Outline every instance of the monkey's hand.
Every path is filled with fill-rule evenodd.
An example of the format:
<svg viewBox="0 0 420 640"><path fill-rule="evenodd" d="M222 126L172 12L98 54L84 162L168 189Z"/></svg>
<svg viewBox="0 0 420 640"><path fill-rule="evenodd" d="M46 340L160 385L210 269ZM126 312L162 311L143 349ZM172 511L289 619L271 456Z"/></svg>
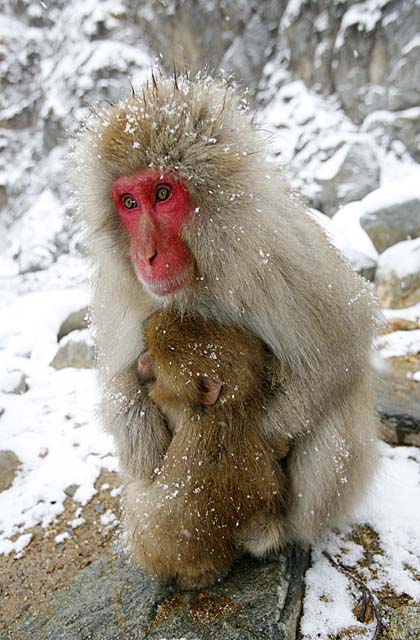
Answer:
<svg viewBox="0 0 420 640"><path fill-rule="evenodd" d="M146 350L140 354L137 363L137 373L140 384L143 386L155 381L155 364L154 359L150 351Z"/></svg>
<svg viewBox="0 0 420 640"><path fill-rule="evenodd" d="M166 404L183 404L210 406L216 403L220 395L223 385L219 380L206 374L198 375L196 379L190 381L190 387L185 383L185 379L179 380L176 376L171 377L170 372L165 372L164 367L155 363L155 359L150 351L144 351L139 357L137 364L137 373L140 384L143 386L149 385L151 396L164 412Z"/></svg>

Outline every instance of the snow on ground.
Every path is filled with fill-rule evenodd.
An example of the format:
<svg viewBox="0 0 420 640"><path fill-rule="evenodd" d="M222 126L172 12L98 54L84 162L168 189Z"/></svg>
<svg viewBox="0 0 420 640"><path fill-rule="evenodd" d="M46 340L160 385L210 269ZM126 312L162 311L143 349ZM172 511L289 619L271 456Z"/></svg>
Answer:
<svg viewBox="0 0 420 640"><path fill-rule="evenodd" d="M49 290L24 294L0 311L0 390L0 404L4 410L1 420L1 449L14 451L22 464L11 488L0 493L0 553L20 552L30 542L31 536L26 533L29 528L37 524L47 527L64 509L65 489L71 485L79 485L73 499L81 505L86 504L95 493L94 484L102 469L116 470L117 464L113 451L112 439L101 430L95 417L97 391L94 370L65 368L57 371L48 365L57 349L57 334L61 324L68 315L86 304L88 297L86 289L73 288L65 290ZM16 371L24 373L29 390L21 395L8 393L16 375Z"/></svg>
<svg viewBox="0 0 420 640"><path fill-rule="evenodd" d="M420 329L416 330L408 331L397 331L387 334L381 336L376 339L376 346L383 358L408 356L420 354Z"/></svg>
<svg viewBox="0 0 420 640"><path fill-rule="evenodd" d="M420 490L419 474L420 466L420 450L415 447L395 447L382 443L380 448L382 465L369 493L358 506L352 519L354 525L368 525L377 535L381 553L377 552L368 567L358 567L359 574L371 591L378 593L384 588L390 588L398 595L407 594L416 600L420 600L420 584L418 577L420 570ZM327 640L344 628L349 627L360 630L359 638L372 638L373 625L360 624L353 612L362 592L350 579L331 564L324 552L337 559L347 568L357 567L358 562L366 558L366 553L361 545L350 539L352 531L351 527L340 530L328 532L312 552L312 565L306 575L306 593L301 628L303 640Z"/></svg>
<svg viewBox="0 0 420 640"><path fill-rule="evenodd" d="M382 312L387 320L391 320L395 318L401 318L412 321L416 322L420 322L420 302L410 307L398 309L383 309Z"/></svg>
<svg viewBox="0 0 420 640"><path fill-rule="evenodd" d="M379 280L385 277L389 274L394 274L397 278L402 279L412 276L416 276L420 271L420 237L413 240L407 240L397 243L386 250L381 255L378 263L377 276Z"/></svg>

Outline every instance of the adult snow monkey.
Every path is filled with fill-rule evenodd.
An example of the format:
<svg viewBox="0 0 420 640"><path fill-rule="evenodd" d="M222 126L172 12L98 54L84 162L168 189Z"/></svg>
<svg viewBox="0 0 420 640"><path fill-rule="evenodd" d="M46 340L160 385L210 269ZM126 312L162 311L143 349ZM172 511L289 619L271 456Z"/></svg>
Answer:
<svg viewBox="0 0 420 640"><path fill-rule="evenodd" d="M273 376L279 381L255 427L273 448L287 436L290 446L286 467L287 503L281 524L248 545L248 551L259 557L290 542L312 543L325 526L338 523L365 489L376 463L376 417L371 393L370 354L376 309L367 287L342 259L300 201L291 192L278 168L266 157L266 141L245 110L240 94L222 80L184 75L179 77L152 76L139 93L99 114L81 135L76 148L77 176L81 215L90 231L90 249L95 268L93 315L96 331L103 418L107 430L113 434L130 496L154 483L172 438L164 417L137 377L139 355L144 351L143 323L154 312L165 307L200 319L245 329L262 341L274 357Z"/></svg>

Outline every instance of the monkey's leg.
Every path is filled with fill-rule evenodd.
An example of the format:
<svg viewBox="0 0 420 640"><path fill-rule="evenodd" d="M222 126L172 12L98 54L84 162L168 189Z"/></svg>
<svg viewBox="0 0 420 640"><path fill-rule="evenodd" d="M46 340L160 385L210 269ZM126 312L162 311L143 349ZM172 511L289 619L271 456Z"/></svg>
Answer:
<svg viewBox="0 0 420 640"><path fill-rule="evenodd" d="M193 514L197 511L197 504L185 505L185 495L171 494L166 483L159 481L159 474L155 479L144 481L134 481L127 484L125 516L129 541L135 560L144 570L165 580L176 579L179 588L184 590L199 589L212 585L227 574L234 559L235 553L232 545L223 544L214 537L220 535L220 531L209 530L205 521L196 521ZM191 521L197 525L192 535L186 528L192 529Z"/></svg>
<svg viewBox="0 0 420 640"><path fill-rule="evenodd" d="M177 585L179 589L183 591L200 590L209 587L222 580L226 576L230 569L233 559L224 565L226 566L211 569L207 571L198 572L193 575L188 575L184 572L177 577Z"/></svg>
<svg viewBox="0 0 420 640"><path fill-rule="evenodd" d="M341 399L316 428L306 435L296 439L288 461L288 486L289 498L286 518L289 540L304 542L313 542L324 527L339 524L351 514L351 510L355 501L365 493L368 484L377 465L377 420L373 408L369 390L362 383Z"/></svg>
<svg viewBox="0 0 420 640"><path fill-rule="evenodd" d="M159 410L153 401L149 398L147 389L140 386L137 376L137 362L113 377L103 395L102 406L102 413L106 429L114 436L122 470L131 478L150 478L156 468L161 465L163 457L166 452L171 441L171 435Z"/></svg>
<svg viewBox="0 0 420 640"><path fill-rule="evenodd" d="M275 553L285 546L287 538L287 530L284 514L280 505L275 504L268 508L260 511L242 526L235 538L235 545L240 549L247 553L259 558L263 558Z"/></svg>

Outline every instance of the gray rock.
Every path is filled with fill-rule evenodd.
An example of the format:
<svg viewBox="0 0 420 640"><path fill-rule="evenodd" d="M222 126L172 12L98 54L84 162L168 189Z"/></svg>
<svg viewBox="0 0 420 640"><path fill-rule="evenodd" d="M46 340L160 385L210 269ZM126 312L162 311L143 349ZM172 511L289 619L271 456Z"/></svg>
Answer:
<svg viewBox="0 0 420 640"><path fill-rule="evenodd" d="M397 608L391 615L389 622L389 630L387 636L388 640L417 640L420 636L420 605L413 604L415 605L407 605Z"/></svg>
<svg viewBox="0 0 420 640"><path fill-rule="evenodd" d="M77 330L73 331L67 335L60 341L58 349L53 359L49 365L56 369L61 369L66 367L81 368L93 368L95 365L95 347L93 339L89 330Z"/></svg>
<svg viewBox="0 0 420 640"><path fill-rule="evenodd" d="M9 450L2 450L0 453L0 492L4 491L8 489L12 486L13 481L21 465L21 462L14 452Z"/></svg>
<svg viewBox="0 0 420 640"><path fill-rule="evenodd" d="M356 4L355 8L350 6L339 26L339 30L334 45L334 56L331 66L331 71L335 87L345 109L356 122L360 121L367 112L385 107L387 103L386 77L387 67L386 45L378 26L381 16L380 11L372 12L370 20L364 20L361 11Z"/></svg>
<svg viewBox="0 0 420 640"><path fill-rule="evenodd" d="M363 2L313 2L309 0L294 2L290 1L285 4L285 9L280 24L277 51L283 65L288 64L293 76L301 79L308 85L325 94L336 93L348 115L358 124L370 112L380 109L405 109L419 104L419 62L417 33L420 16L420 8L417 0L401 0L397 5L393 2L380 3L368 8Z"/></svg>
<svg viewBox="0 0 420 640"><path fill-rule="evenodd" d="M416 238L420 236L420 186L414 185L413 180L409 179L386 185L369 194L363 201L364 212L360 219L360 223L370 237L377 250L381 253L386 249L399 242L411 238Z"/></svg>
<svg viewBox="0 0 420 640"><path fill-rule="evenodd" d="M0 382L0 389L3 393L12 394L22 394L27 392L28 390L27 378L26 374L19 370L11 370L2 375Z"/></svg>
<svg viewBox="0 0 420 640"><path fill-rule="evenodd" d="M48 269L54 262L56 258L56 251L52 244L49 246L39 246L31 247L28 252L24 251L21 252L18 258L19 274L25 274Z"/></svg>
<svg viewBox="0 0 420 640"><path fill-rule="evenodd" d="M376 405L381 421L381 437L390 444L420 446L420 406L419 383L407 378L407 366L403 364L393 363L385 373L377 379L376 388Z"/></svg>
<svg viewBox="0 0 420 640"><path fill-rule="evenodd" d="M67 497L73 497L80 485L76 484L71 484L64 489L64 493L65 493Z"/></svg>
<svg viewBox="0 0 420 640"><path fill-rule="evenodd" d="M269 42L269 31L267 26L258 14L254 13L246 25L245 29L234 41L226 53L221 63L222 68L232 71L237 79L242 82L246 87L249 83L254 89L258 84L266 59L264 48Z"/></svg>
<svg viewBox="0 0 420 640"><path fill-rule="evenodd" d="M375 277L375 281L379 303L384 308L401 308L411 306L420 301L420 238L400 242L388 249L379 256Z"/></svg>
<svg viewBox="0 0 420 640"><path fill-rule="evenodd" d="M83 330L88 328L89 313L89 309L87 306L83 306L78 310L69 314L63 322L60 327L58 334L58 339L59 341L73 331L78 330Z"/></svg>
<svg viewBox="0 0 420 640"><path fill-rule="evenodd" d="M318 196L323 211L332 216L339 206L350 202L360 200L379 185L380 169L376 154L370 142L364 136L342 145L331 158L322 164L315 176L315 181L321 188Z"/></svg>
<svg viewBox="0 0 420 640"><path fill-rule="evenodd" d="M162 53L162 60L174 60L181 69L187 64L194 71L206 68L216 73L221 69L232 74L253 92L258 88L264 66L275 45L278 25L285 4L272 0L267 0L261 3L253 0L234 2L230 0L224 4L214 2L210 3L188 0L172 5L170 9L159 0L151 0L149 11L140 12L139 21L144 30L144 39L149 42L152 51Z"/></svg>
<svg viewBox="0 0 420 640"><path fill-rule="evenodd" d="M161 640L165 639L178 640L280 640L290 640L296 636L304 589L304 576L309 560L309 552L291 548L276 560L260 562L246 558L237 563L225 581L210 589L196 593L177 593L173 587L145 575L124 558L108 554L81 571L72 585L57 594L51 594L48 610L19 621L10 630L12 640L125 640Z"/></svg>
<svg viewBox="0 0 420 640"><path fill-rule="evenodd" d="M408 106L418 106L420 99L420 40L417 33L409 43L402 47L402 57L396 62L389 75L389 82L390 86L389 95L389 109L396 110L404 108Z"/></svg>
<svg viewBox="0 0 420 640"><path fill-rule="evenodd" d="M374 259L358 251L353 249L349 250L345 250L344 254L353 269L368 281L372 282L374 281L377 263Z"/></svg>
<svg viewBox="0 0 420 640"><path fill-rule="evenodd" d="M333 51L333 45L340 21L345 9L344 5L336 3L334 9L326 3L320 5L309 0L298 3L288 2L281 20L278 35L277 49L282 52L285 60L289 60L291 69L295 75L303 80L307 86L318 85L325 94L334 90L331 74L331 67ZM321 45L328 42L327 46Z"/></svg>
<svg viewBox="0 0 420 640"><path fill-rule="evenodd" d="M418 35L419 31L418 26L420 19L420 6L417 0L404 0L396 5L388 2L388 7L384 8L381 26L387 45L388 73L386 81L389 89L388 106L391 110L405 109L419 104L419 76Z"/></svg>
<svg viewBox="0 0 420 640"><path fill-rule="evenodd" d="M57 248L55 244L55 238L62 228L63 222L60 204L51 189L45 189L41 195L35 199L25 216L25 225L15 224L11 231L15 241L19 270L21 274L47 269L53 264L57 256Z"/></svg>

